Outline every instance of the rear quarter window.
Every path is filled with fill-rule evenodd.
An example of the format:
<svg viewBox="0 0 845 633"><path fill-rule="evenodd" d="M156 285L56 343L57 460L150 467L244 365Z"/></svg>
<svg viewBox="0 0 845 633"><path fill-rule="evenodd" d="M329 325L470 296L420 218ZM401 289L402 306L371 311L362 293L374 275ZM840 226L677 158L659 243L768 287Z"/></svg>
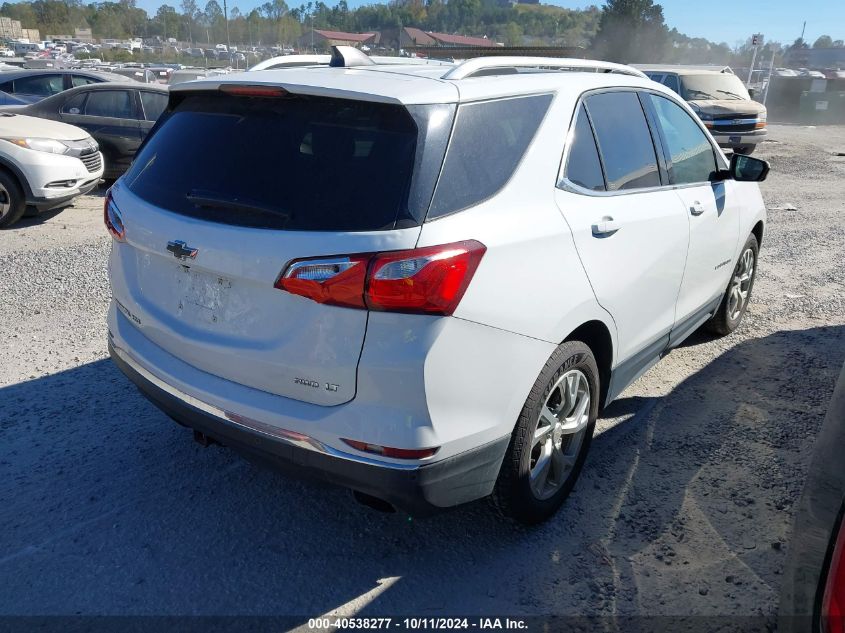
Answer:
<svg viewBox="0 0 845 633"><path fill-rule="evenodd" d="M552 101L552 94L546 94L465 104L458 108L452 137L449 143L443 168L427 218L432 219L453 213L474 205L496 194L510 179L535 135Z"/></svg>

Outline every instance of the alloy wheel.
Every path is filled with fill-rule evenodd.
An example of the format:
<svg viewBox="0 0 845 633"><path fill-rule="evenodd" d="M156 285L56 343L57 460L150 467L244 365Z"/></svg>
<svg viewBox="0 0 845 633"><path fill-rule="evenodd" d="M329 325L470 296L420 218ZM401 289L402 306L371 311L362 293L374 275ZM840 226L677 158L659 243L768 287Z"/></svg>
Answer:
<svg viewBox="0 0 845 633"><path fill-rule="evenodd" d="M754 271L755 262L754 253L751 248L747 248L743 253L738 263L729 289L728 302L727 308L729 317L732 321L738 319L747 303Z"/></svg>
<svg viewBox="0 0 845 633"><path fill-rule="evenodd" d="M534 432L530 460L529 478L532 491L536 498L542 500L552 497L566 482L576 463L589 421L591 396L589 383L584 373L576 368L564 373L551 389L542 407Z"/></svg>

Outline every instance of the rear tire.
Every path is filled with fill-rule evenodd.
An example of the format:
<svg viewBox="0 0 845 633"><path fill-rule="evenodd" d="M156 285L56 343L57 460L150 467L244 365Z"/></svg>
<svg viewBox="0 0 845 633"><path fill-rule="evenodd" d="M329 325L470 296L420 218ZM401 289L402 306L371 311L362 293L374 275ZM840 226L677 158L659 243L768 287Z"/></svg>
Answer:
<svg viewBox="0 0 845 633"><path fill-rule="evenodd" d="M0 228L8 228L18 221L22 216L26 209L24 196L20 186L15 178L6 172L0 171Z"/></svg>
<svg viewBox="0 0 845 633"><path fill-rule="evenodd" d="M724 336L733 332L739 325L746 311L751 298L751 294L756 276L759 248L756 236L751 234L743 247L727 288L718 309L714 315L705 325L706 329L715 334Z"/></svg>
<svg viewBox="0 0 845 633"><path fill-rule="evenodd" d="M544 367L531 390L514 429L492 497L493 504L501 514L526 524L536 524L549 518L558 510L572 490L582 468L594 430L599 404L599 371L590 347L579 341L569 341L558 347Z"/></svg>

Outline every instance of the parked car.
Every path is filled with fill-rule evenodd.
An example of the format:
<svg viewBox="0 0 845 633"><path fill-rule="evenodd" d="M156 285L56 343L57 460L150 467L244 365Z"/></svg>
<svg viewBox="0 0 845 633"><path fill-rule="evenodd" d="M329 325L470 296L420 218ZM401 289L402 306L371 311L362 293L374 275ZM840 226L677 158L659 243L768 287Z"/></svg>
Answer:
<svg viewBox="0 0 845 633"><path fill-rule="evenodd" d="M27 103L34 103L44 98L78 86L111 81L125 81L124 77L108 73L82 70L67 70L63 69L53 70L39 69L41 70L22 70L4 71L0 76L0 90L16 97Z"/></svg>
<svg viewBox="0 0 845 633"><path fill-rule="evenodd" d="M815 450L804 489L797 505L786 567L784 572L779 612L780 620L778 630L788 633L840 633L845 630L845 462L842 458L842 450L845 445L845 365L843 367L821 430L815 440Z"/></svg>
<svg viewBox="0 0 845 633"><path fill-rule="evenodd" d="M143 83L158 83L158 78L154 72L149 69L130 67L128 68L114 69L112 73L119 75L125 79L128 78L135 81Z"/></svg>
<svg viewBox="0 0 845 633"><path fill-rule="evenodd" d="M170 75L168 81L170 85L226 74L228 71L221 69L187 68L174 71Z"/></svg>
<svg viewBox="0 0 845 633"><path fill-rule="evenodd" d="M97 142L105 161L104 178L108 180L116 179L126 171L133 159L138 148L167 105L168 90L165 86L141 84L137 82L109 82L82 86L68 90L33 104L13 109L17 113L64 122L86 130Z"/></svg>
<svg viewBox="0 0 845 633"><path fill-rule="evenodd" d="M753 100L739 77L728 71L711 71L672 66L639 66L649 78L670 88L685 99L708 128L720 146L741 154L751 154L767 134L767 110L763 105Z"/></svg>
<svg viewBox="0 0 845 633"><path fill-rule="evenodd" d="M84 130L62 123L4 112L0 117L0 228L8 228L19 220L28 208L39 212L64 205L95 187L103 174L102 157L94 140Z"/></svg>
<svg viewBox="0 0 845 633"><path fill-rule="evenodd" d="M722 335L738 328L751 297L767 213L757 184L769 172L766 162L737 154L729 162L689 106L673 92L630 67L584 59L477 58L457 66L377 65L353 48L337 47L333 66L233 74L172 86L170 106L125 176L112 187L105 202L106 225L114 240L109 266L113 300L107 318L112 359L153 402L206 443L219 442L353 489L362 502L423 514L491 495L502 512L530 524L551 516L571 491L584 462L599 411L657 360L702 325Z"/></svg>

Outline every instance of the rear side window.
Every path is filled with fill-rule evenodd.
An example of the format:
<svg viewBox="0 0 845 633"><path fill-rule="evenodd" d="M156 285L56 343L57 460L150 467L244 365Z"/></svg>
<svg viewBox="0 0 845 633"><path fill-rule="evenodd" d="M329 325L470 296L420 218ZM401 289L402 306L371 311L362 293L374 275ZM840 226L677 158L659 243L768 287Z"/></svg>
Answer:
<svg viewBox="0 0 845 633"><path fill-rule="evenodd" d="M418 127L408 110L402 106L341 99L303 96L276 98L231 96L215 93L189 93L167 113L142 148L124 179L131 191L148 202L169 211L214 222L269 229L340 231L380 230L419 224L420 216L409 212L408 200L414 172ZM431 200L430 189L425 204Z"/></svg>
<svg viewBox="0 0 845 633"><path fill-rule="evenodd" d="M133 92L128 90L104 90L91 92L85 105L85 115L126 119L132 119L136 118L134 113Z"/></svg>
<svg viewBox="0 0 845 633"><path fill-rule="evenodd" d="M156 121L162 113L166 107L168 98L166 94L141 90L140 94L144 112L144 118L148 121Z"/></svg>
<svg viewBox="0 0 845 633"><path fill-rule="evenodd" d="M86 93L83 93L75 95L66 101L62 109L62 113L76 115L80 115L83 111L83 106L87 95Z"/></svg>
<svg viewBox="0 0 845 633"><path fill-rule="evenodd" d="M707 182L717 168L713 148L702 130L682 108L668 99L652 94L647 95L653 104L671 162L672 182L678 184L683 184Z"/></svg>
<svg viewBox="0 0 845 633"><path fill-rule="evenodd" d="M646 119L637 95L633 92L619 91L590 95L586 101L586 107L592 121L604 167L607 181L607 190L612 191L660 186L660 182L656 154Z"/></svg>
<svg viewBox="0 0 845 633"><path fill-rule="evenodd" d="M466 104L459 107L441 175L427 219L439 217L467 208L492 196L500 190L511 177L538 129L552 100L551 94Z"/></svg>
<svg viewBox="0 0 845 633"><path fill-rule="evenodd" d="M573 136L570 141L571 145L567 162L565 176L569 181L584 188L596 191L605 191L605 183L593 132L583 104L579 108Z"/></svg>
<svg viewBox="0 0 845 633"><path fill-rule="evenodd" d="M77 87L96 83L100 83L100 81L96 79L89 77L81 75L71 75L71 82L73 87Z"/></svg>

